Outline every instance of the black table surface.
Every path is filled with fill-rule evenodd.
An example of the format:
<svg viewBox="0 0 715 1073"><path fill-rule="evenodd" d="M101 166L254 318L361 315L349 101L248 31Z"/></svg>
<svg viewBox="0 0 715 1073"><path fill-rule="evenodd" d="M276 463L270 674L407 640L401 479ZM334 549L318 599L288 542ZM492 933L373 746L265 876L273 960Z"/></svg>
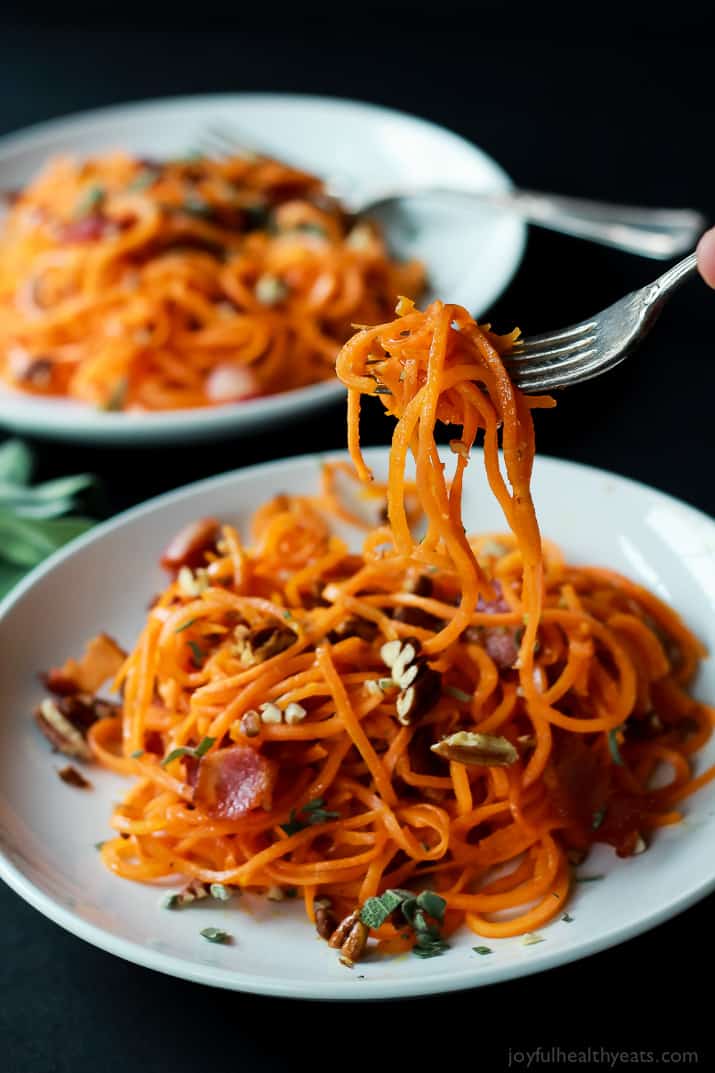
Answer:
<svg viewBox="0 0 715 1073"><path fill-rule="evenodd" d="M0 134L71 111L127 100L179 93L262 90L307 92L367 99L422 115L469 137L495 156L522 186L626 202L697 207L715 217L712 50L706 24L696 18L645 29L633 22L622 44L585 47L566 37L547 39L534 17L520 33L504 18L479 29L449 20L437 30L419 19L384 18L377 45L316 20L287 28L241 28L240 19L212 29L168 30L163 23L141 33L128 26L29 25L19 15L0 29ZM379 1070L445 1061L445 1049L488 1071L510 1068L510 1050L529 1052L533 1069L570 1064L561 1052L592 1050L578 1065L607 1067L606 1051L624 1051L611 1068L638 1062L662 1069L689 1059L663 1052L696 1052L689 1064L712 1061L708 986L700 978L710 947L712 897L627 944L547 973L461 994L359 1007L268 999L204 988L122 962L66 933L2 887L0 891L0 1070L10 1073L75 1073L128 1070L215 1073L333 1066ZM712 514L715 510L712 474L715 296L700 280L689 283L673 300L649 340L618 371L561 396L557 410L536 415L539 451L613 470L667 491ZM98 449L36 442L41 477L92 468L104 480L109 514L196 478L275 457L344 446L344 413L337 405L322 417L289 424L283 432L209 445L143 449ZM499 330L518 324L529 333L576 321L657 275L656 263L534 230L519 274L489 314ZM367 423L366 441L385 444L390 427L377 418Z"/></svg>

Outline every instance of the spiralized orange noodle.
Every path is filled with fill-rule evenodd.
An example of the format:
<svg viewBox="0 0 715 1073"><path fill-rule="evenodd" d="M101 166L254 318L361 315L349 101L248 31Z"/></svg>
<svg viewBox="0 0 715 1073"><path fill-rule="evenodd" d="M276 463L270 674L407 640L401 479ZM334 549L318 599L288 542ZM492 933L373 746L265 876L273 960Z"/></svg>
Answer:
<svg viewBox="0 0 715 1073"><path fill-rule="evenodd" d="M89 404L115 410L161 410L212 405L296 388L332 377L336 355L355 321L372 323L389 315L398 293L419 294L425 277L419 263L399 264L391 258L378 228L370 223L352 219L313 176L268 158L246 155L220 160L200 158L161 162L137 159L123 153L109 153L81 162L68 158L53 159L30 185L17 195L0 232L0 374L13 388L40 395L67 396Z"/></svg>
<svg viewBox="0 0 715 1073"><path fill-rule="evenodd" d="M657 827L680 821L680 802L714 776L713 768L694 777L692 759L711 735L713 712L687 692L704 650L673 609L611 569L568 565L557 547L540 539L529 488L534 449L531 411L551 400L521 396L510 382L500 357L511 341L482 328L460 307L435 303L423 312L402 299L398 320L359 332L341 351L337 372L348 388L350 449L360 478L370 481L359 447L359 407L362 394L378 395L396 420L387 485L368 482L363 506L379 510L357 555L334 533L343 466L327 465L318 496L279 495L258 511L245 541L233 527L204 519L172 541L162 561L175 575L149 612L145 628L116 679L123 695L120 717L97 718L88 733L91 750L101 764L132 777L132 786L111 817L116 836L101 848L104 863L120 876L146 882L189 880L261 891L294 888L304 899L308 916L317 917L321 932L386 890L429 891L447 902L443 936L464 922L478 935L496 938L530 933L563 911L572 882L571 864L603 841L624 857L644 850ZM508 533L466 536L461 519L462 484L473 442L481 429L488 481L504 512ZM373 931L386 950L441 951L431 931L406 932L392 914ZM434 441L437 420L456 426L449 479ZM424 511L424 535L415 536L415 496ZM415 458L415 482L405 478L408 453Z"/></svg>

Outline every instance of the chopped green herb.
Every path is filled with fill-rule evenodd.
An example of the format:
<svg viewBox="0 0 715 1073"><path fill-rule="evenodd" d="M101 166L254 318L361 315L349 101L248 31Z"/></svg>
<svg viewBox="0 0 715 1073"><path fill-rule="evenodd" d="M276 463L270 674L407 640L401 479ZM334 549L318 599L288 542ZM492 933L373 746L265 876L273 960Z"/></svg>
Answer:
<svg viewBox="0 0 715 1073"><path fill-rule="evenodd" d="M608 744L610 755L615 765L623 766L623 760L621 755L617 738L617 734L623 728L619 726L620 727L612 728L608 733Z"/></svg>
<svg viewBox="0 0 715 1073"><path fill-rule="evenodd" d="M298 810L291 809L288 823L281 826L283 831L290 836L311 825L323 823L340 818L340 813L324 809L324 802L322 798L317 798L308 802ZM301 816L306 817L301 820Z"/></svg>
<svg viewBox="0 0 715 1073"><path fill-rule="evenodd" d="M80 217L88 215L101 205L105 197L106 192L101 185L96 184L89 187L81 196L75 208L75 215Z"/></svg>
<svg viewBox="0 0 715 1073"><path fill-rule="evenodd" d="M569 923L573 922L574 918L568 913L564 913L564 914L561 919L564 922Z"/></svg>
<svg viewBox="0 0 715 1073"><path fill-rule="evenodd" d="M452 686L446 686L443 690L444 693L464 703L469 703L473 700L472 695Z"/></svg>
<svg viewBox="0 0 715 1073"><path fill-rule="evenodd" d="M285 898L292 899L297 897L298 891L296 887L289 887L284 889L284 894Z"/></svg>
<svg viewBox="0 0 715 1073"><path fill-rule="evenodd" d="M387 890L381 895L369 898L362 907L360 913L360 919L366 926L372 929L378 929L404 901L404 893L393 890Z"/></svg>
<svg viewBox="0 0 715 1073"><path fill-rule="evenodd" d="M600 874L598 875L587 875L575 876L575 882L580 883L585 883L599 881L603 880L605 876Z"/></svg>
<svg viewBox="0 0 715 1073"><path fill-rule="evenodd" d="M198 620L195 618L191 618L178 627L174 632L178 634L184 631L194 624Z"/></svg>
<svg viewBox="0 0 715 1073"><path fill-rule="evenodd" d="M195 750L195 756L200 758L209 750L216 740L215 738L206 736L201 741Z"/></svg>
<svg viewBox="0 0 715 1073"><path fill-rule="evenodd" d="M286 610L283 614L284 619L289 620L291 620L293 616L291 611L290 610Z"/></svg>
<svg viewBox="0 0 715 1073"><path fill-rule="evenodd" d="M327 234L325 228L318 224L313 222L306 222L296 226L292 230L308 234L312 234L320 237L325 238Z"/></svg>
<svg viewBox="0 0 715 1073"><path fill-rule="evenodd" d="M210 894L211 898L221 901L230 901L233 892L223 884L219 883L212 883L210 886Z"/></svg>
<svg viewBox="0 0 715 1073"><path fill-rule="evenodd" d="M420 893L417 898L417 905L430 916L442 923L443 923L445 910L447 905L446 900L439 895L432 891L426 890Z"/></svg>
<svg viewBox="0 0 715 1073"><path fill-rule="evenodd" d="M138 173L132 181L127 185L127 192L140 192L151 186L157 180L159 172L148 169L144 169Z"/></svg>
<svg viewBox="0 0 715 1073"><path fill-rule="evenodd" d="M192 640L187 642L188 646L191 650L192 654L192 661L196 669L201 668L206 657L206 653L197 642Z"/></svg>
<svg viewBox="0 0 715 1073"><path fill-rule="evenodd" d="M143 749L139 749L134 751L130 754L130 757L135 759L139 758L144 755L144 751Z"/></svg>
<svg viewBox="0 0 715 1073"><path fill-rule="evenodd" d="M591 826L593 830L598 830L601 826L604 820L607 811L605 805L594 812Z"/></svg>
<svg viewBox="0 0 715 1073"><path fill-rule="evenodd" d="M191 195L184 200L181 204L180 209L187 214L204 219L210 219L213 215L213 206L202 198L196 195Z"/></svg>
<svg viewBox="0 0 715 1073"><path fill-rule="evenodd" d="M492 954L493 952L492 948L485 946L477 946L471 949L475 952L483 956L486 955Z"/></svg>
<svg viewBox="0 0 715 1073"><path fill-rule="evenodd" d="M219 944L230 944L232 941L232 936L227 932L214 927L208 927L200 931L201 936L209 942Z"/></svg>
<svg viewBox="0 0 715 1073"><path fill-rule="evenodd" d="M99 851L101 850L104 845L106 841L107 840L101 840L103 841L99 841L94 844L94 848Z"/></svg>
<svg viewBox="0 0 715 1073"><path fill-rule="evenodd" d="M172 910L178 908L180 901L180 895L175 892L170 892L163 897L160 904L161 908Z"/></svg>
<svg viewBox="0 0 715 1073"><path fill-rule="evenodd" d="M165 766L177 759L184 756L191 756L197 758L202 757L211 747L217 739L205 736L196 748L188 747L179 747L171 751L161 762L161 766Z"/></svg>

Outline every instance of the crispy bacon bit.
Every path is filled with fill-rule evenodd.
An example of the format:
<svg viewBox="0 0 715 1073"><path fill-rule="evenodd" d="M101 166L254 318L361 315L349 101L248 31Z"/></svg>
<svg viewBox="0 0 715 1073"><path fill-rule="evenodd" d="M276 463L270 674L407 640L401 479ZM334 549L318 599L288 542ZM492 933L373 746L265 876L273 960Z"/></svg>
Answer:
<svg viewBox="0 0 715 1073"><path fill-rule="evenodd" d="M485 631L485 647L488 654L498 667L503 668L512 667L517 659L519 650L515 630L511 628L496 628Z"/></svg>
<svg viewBox="0 0 715 1073"><path fill-rule="evenodd" d="M194 793L194 802L205 810L210 816L225 819L238 819L257 807L269 807L271 795L277 772L275 764L256 750L246 746L237 745L210 753L201 758Z"/></svg>
<svg viewBox="0 0 715 1073"><path fill-rule="evenodd" d="M80 660L68 659L61 668L50 669L44 679L49 690L59 695L68 695L72 693L94 694L109 679L116 675L126 658L126 654L114 639L103 633L89 641ZM69 689L73 682L75 689Z"/></svg>
<svg viewBox="0 0 715 1073"><path fill-rule="evenodd" d="M80 789L92 789L92 783L88 780L72 765L69 765L64 768L58 770L58 775L63 782Z"/></svg>
<svg viewBox="0 0 715 1073"><path fill-rule="evenodd" d="M177 533L166 548L159 561L164 568L175 575L185 566L192 570L205 565L207 551L215 550L220 528L217 519L206 517L191 523Z"/></svg>
<svg viewBox="0 0 715 1073"><path fill-rule="evenodd" d="M58 242L65 244L81 243L95 241L101 238L115 226L113 221L100 214L91 214L77 220L72 221L61 226L58 233Z"/></svg>

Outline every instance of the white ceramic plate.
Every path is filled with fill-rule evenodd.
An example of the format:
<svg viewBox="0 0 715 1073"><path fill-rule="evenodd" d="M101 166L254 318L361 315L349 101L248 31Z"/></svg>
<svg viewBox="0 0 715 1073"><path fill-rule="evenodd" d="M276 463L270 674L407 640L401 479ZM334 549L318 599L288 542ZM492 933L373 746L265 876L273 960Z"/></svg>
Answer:
<svg viewBox="0 0 715 1073"><path fill-rule="evenodd" d="M601 846L582 870L607 876L602 882L578 885L569 908L573 923L558 921L542 929L545 942L527 947L518 939L488 942L495 952L486 958L471 951L479 941L464 928L445 955L425 962L412 957L362 963L354 972L346 970L308 924L299 905L245 897L226 907L202 904L177 913L159 910L160 891L116 878L105 870L93 845L107 835L111 805L128 783L102 770L93 771L94 793L82 793L63 784L54 771L61 765L35 727L30 714L42 695L36 673L80 651L86 639L104 628L129 647L143 621L147 598L165 582L155 560L171 535L191 519L212 514L241 525L259 504L278 491L307 492L315 490L320 459L306 457L257 467L205 481L153 501L103 525L42 565L0 606L0 674L4 726L0 765L0 874L27 901L68 930L102 948L144 966L211 985L275 995L335 999L364 999L417 995L476 986L547 969L623 941L684 909L715 886L715 785L705 789L689 801L684 824L661 831L646 854L623 861ZM627 573L682 611L690 625L715 649L715 523L697 511L642 485L593 469L542 457L535 467L534 494L544 533L559 541L573 561L605 563ZM465 519L471 531L504 527L476 454L465 485ZM198 932L211 924L235 935L233 946L209 945ZM715 666L708 660L695 689L702 698L715 698ZM386 473L387 451L377 448L366 453L377 474ZM715 741L697 766L714 762Z"/></svg>
<svg viewBox="0 0 715 1073"><path fill-rule="evenodd" d="M184 154L199 143L201 133L211 126L234 131L248 144L283 158L362 194L391 187L446 184L483 190L503 190L512 184L502 169L484 152L444 128L402 113L358 102L310 96L248 94L244 95L210 95L124 105L48 122L0 140L0 189L20 188L53 154L68 153L84 156L102 150L121 147L145 156L168 157ZM37 436L88 442L139 445L249 433L325 405L339 397L343 388L335 380L271 397L208 409L152 414L102 413L73 402L32 398L0 386L0 425ZM428 295L464 305L477 316L484 312L507 285L521 260L526 226L514 217L492 209L475 208L465 215L462 207L421 203L410 210L412 227L396 251L403 257L417 256L426 263L431 283Z"/></svg>

